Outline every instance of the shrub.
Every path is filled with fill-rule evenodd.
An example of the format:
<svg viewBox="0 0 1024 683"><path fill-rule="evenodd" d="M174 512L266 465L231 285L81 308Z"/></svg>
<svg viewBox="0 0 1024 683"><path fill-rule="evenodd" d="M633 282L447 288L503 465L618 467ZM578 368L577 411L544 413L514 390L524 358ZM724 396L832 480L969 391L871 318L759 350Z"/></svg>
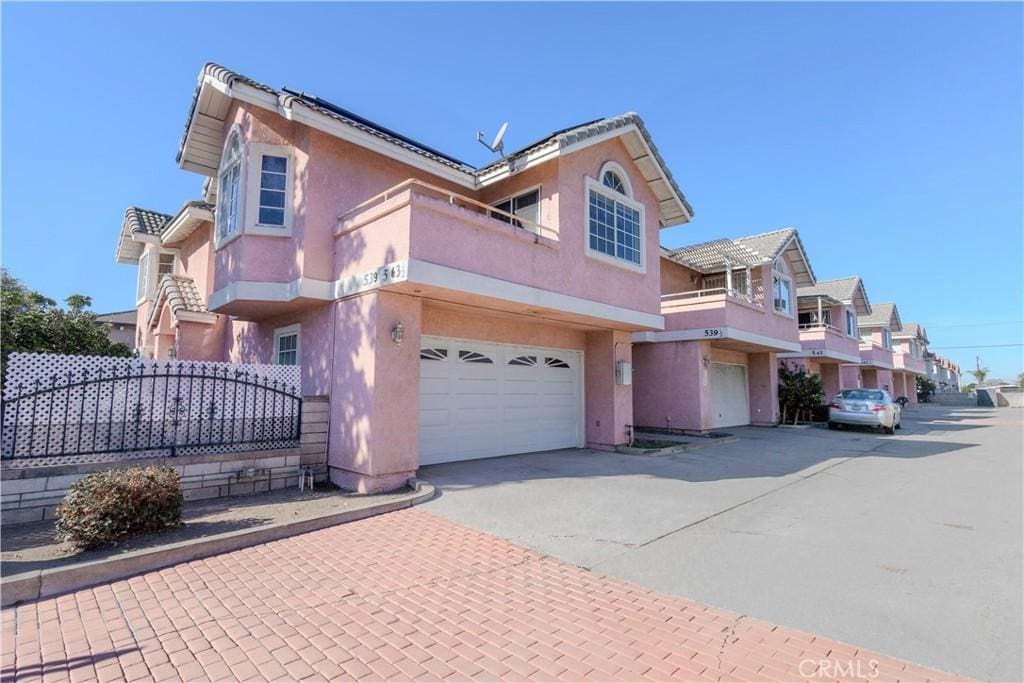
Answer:
<svg viewBox="0 0 1024 683"><path fill-rule="evenodd" d="M57 538L79 549L88 549L115 543L130 535L158 531L180 525L183 500L179 474L171 468L163 465L106 470L88 475L73 484L58 508L56 526Z"/></svg>
<svg viewBox="0 0 1024 683"><path fill-rule="evenodd" d="M780 364L778 376L779 380L778 392L781 416L781 420L784 424L790 414L795 425L802 414L807 415L823 402L824 394L820 375L808 372L803 366L797 366L794 370L788 363L784 362Z"/></svg>

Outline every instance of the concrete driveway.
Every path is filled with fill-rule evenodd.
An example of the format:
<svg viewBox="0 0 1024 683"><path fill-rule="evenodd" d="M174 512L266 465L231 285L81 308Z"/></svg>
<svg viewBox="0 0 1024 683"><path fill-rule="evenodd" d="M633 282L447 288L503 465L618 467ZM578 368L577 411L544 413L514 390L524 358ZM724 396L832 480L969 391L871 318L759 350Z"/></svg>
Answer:
<svg viewBox="0 0 1024 683"><path fill-rule="evenodd" d="M576 565L734 611L866 646L881 652L967 676L990 680L1022 680L1022 535L1022 494L1021 411L919 407L906 410L903 432L892 438L868 432L830 432L820 428L735 429L741 440L659 459L584 451L562 451L425 467L420 475L440 487L443 495L427 505L429 511L520 543Z"/></svg>

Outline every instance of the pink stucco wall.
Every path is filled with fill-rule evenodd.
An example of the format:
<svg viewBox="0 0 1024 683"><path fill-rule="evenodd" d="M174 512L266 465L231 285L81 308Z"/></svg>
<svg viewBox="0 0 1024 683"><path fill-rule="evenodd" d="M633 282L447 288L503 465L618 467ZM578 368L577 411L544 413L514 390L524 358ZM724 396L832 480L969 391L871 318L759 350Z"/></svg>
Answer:
<svg viewBox="0 0 1024 683"><path fill-rule="evenodd" d="M861 366L852 364L845 364L841 366L841 380L843 389L863 387L863 372Z"/></svg>
<svg viewBox="0 0 1024 683"><path fill-rule="evenodd" d="M779 416L778 401L778 365L776 353L767 352L748 354L748 373L750 416L752 425L773 425L778 423Z"/></svg>

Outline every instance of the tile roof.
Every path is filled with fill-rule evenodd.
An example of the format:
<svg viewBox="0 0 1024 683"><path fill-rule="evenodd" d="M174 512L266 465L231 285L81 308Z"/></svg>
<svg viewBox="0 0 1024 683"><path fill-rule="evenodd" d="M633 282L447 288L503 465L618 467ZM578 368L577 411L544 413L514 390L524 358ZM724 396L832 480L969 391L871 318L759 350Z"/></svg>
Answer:
<svg viewBox="0 0 1024 683"><path fill-rule="evenodd" d="M867 327L875 327L879 326L888 327L894 331L902 329L898 311L895 303L889 302L875 304L872 307L872 312L866 316L861 316L858 320L858 326Z"/></svg>
<svg viewBox="0 0 1024 683"><path fill-rule="evenodd" d="M866 290L860 277L854 276L845 278L820 281L811 286L799 287L797 293L799 297L823 295L845 303L854 303L860 297L863 301L863 305L857 308L859 316L871 315L872 307L867 297Z"/></svg>
<svg viewBox="0 0 1024 683"><path fill-rule="evenodd" d="M185 276L167 274L163 276L159 283L154 305L148 321L150 328L157 322L162 305L162 300L166 297L166 301L175 317L181 312L198 313L210 313L203 296L200 293L193 279Z"/></svg>
<svg viewBox="0 0 1024 683"><path fill-rule="evenodd" d="M277 111L290 111L297 105L340 122L463 174L468 186L479 185L482 176L495 173L505 167L512 167L517 159L535 150L551 145L561 149L603 134L635 125L648 150L631 151L634 160L639 166L653 158L654 166L643 169L643 175L663 206L667 203L682 207L671 212L664 206L660 207L663 223L684 222L692 217L693 211L664 162L640 116L632 112L613 117L599 119L558 131L499 160L477 168L313 95L285 87L279 90L258 82L214 63L208 63L201 69L177 153L177 160L180 165L186 157L190 131L200 112L203 85L210 79L218 81L227 87L229 97L231 88L237 84L243 84L277 98Z"/></svg>
<svg viewBox="0 0 1024 683"><path fill-rule="evenodd" d="M928 343L927 333L924 327L915 322L903 323L901 333L898 335L894 335L903 338L920 338L927 343Z"/></svg>
<svg viewBox="0 0 1024 683"><path fill-rule="evenodd" d="M681 201L690 217L693 217L693 210L668 169L641 117L636 112L628 112L621 115L591 121L551 133L550 135L511 153L505 157L482 167L475 172L479 177L505 165L514 164L514 160L548 145L556 145L560 147L567 147L605 133L631 125L635 125L641 134L659 165L666 175L666 181Z"/></svg>
<svg viewBox="0 0 1024 683"><path fill-rule="evenodd" d="M735 239L734 241L743 245L758 253L768 260L774 260L787 250L792 250L796 252L800 263L794 263L792 258L789 263L794 266L794 273L798 279L798 287L800 280L814 282L815 278L812 267L798 232L795 228L789 227L782 229Z"/></svg>
<svg viewBox="0 0 1024 683"><path fill-rule="evenodd" d="M165 225L174 216L151 210L132 206L126 210L124 221L130 232L140 232L150 235L158 236Z"/></svg>

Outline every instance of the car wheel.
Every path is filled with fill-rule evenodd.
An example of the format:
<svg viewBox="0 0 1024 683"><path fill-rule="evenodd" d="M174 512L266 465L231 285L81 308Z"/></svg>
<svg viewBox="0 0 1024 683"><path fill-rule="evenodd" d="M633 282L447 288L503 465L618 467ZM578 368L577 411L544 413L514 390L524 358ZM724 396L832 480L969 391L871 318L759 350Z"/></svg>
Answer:
<svg viewBox="0 0 1024 683"><path fill-rule="evenodd" d="M895 427L891 426L883 426L882 429L884 433L890 435L895 434Z"/></svg>
<svg viewBox="0 0 1024 683"><path fill-rule="evenodd" d="M902 429L902 425L900 420L895 426L895 429Z"/></svg>

